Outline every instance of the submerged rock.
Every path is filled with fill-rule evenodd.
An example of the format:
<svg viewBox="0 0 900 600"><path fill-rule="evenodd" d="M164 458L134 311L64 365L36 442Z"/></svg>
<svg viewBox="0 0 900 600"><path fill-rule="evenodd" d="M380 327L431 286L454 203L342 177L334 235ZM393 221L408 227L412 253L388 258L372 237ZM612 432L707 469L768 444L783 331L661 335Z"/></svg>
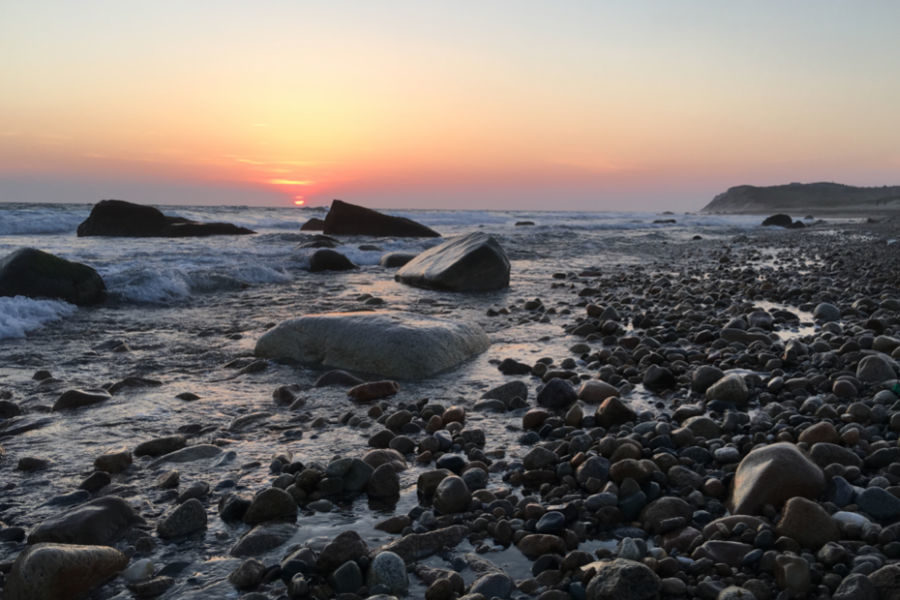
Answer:
<svg viewBox="0 0 900 600"><path fill-rule="evenodd" d="M309 268L310 272L337 271L353 270L359 268L351 260L344 255L336 251L329 249L320 249L313 253L310 259Z"/></svg>
<svg viewBox="0 0 900 600"><path fill-rule="evenodd" d="M371 313L330 313L306 316L285 321L267 332L256 342L255 355L269 358L294 360L303 363L345 369L399 379L421 379L449 369L485 350L489 344L487 336L477 325L458 323L409 314L375 312Z"/></svg>
<svg viewBox="0 0 900 600"><path fill-rule="evenodd" d="M392 237L440 237L440 233L407 218L387 215L374 210L335 199L332 203L324 221L323 228L324 233L330 235L362 235Z"/></svg>
<svg viewBox="0 0 900 600"><path fill-rule="evenodd" d="M789 215L781 213L770 215L760 224L763 226L774 226L788 228L793 225L793 219Z"/></svg>
<svg viewBox="0 0 900 600"><path fill-rule="evenodd" d="M184 218L167 216L154 207L136 204L120 200L102 200L94 206L88 218L77 227L78 237L93 236L145 237L202 237L216 235L239 235L256 233L251 230L228 223L199 223Z"/></svg>
<svg viewBox="0 0 900 600"><path fill-rule="evenodd" d="M398 268L403 266L415 258L416 254L403 252L390 252L383 255L379 261L379 265L386 268Z"/></svg>
<svg viewBox="0 0 900 600"><path fill-rule="evenodd" d="M16 559L6 579L3 596L5 600L73 600L81 598L125 568L129 559L117 549L102 545L76 545L41 543L26 548Z"/></svg>
<svg viewBox="0 0 900 600"><path fill-rule="evenodd" d="M423 252L402 267L394 276L397 281L419 287L442 290L464 292L490 291L508 287L510 276L510 263L503 249L493 237L481 232L474 232L463 236L459 236Z"/></svg>
<svg viewBox="0 0 900 600"><path fill-rule="evenodd" d="M49 518L33 529L28 538L28 543L50 542L68 544L103 545L116 541L131 525L140 524L144 522L126 501L116 496L105 496L83 504L54 517Z"/></svg>
<svg viewBox="0 0 900 600"><path fill-rule="evenodd" d="M21 248L4 257L0 262L0 296L24 296L32 298L44 298L59 299L78 305L89 305L101 303L106 299L106 288L103 280L96 270L84 264L73 262L34 248Z"/></svg>
<svg viewBox="0 0 900 600"><path fill-rule="evenodd" d="M316 217L312 217L305 222L300 228L300 231L323 231L324 227L324 220L320 219Z"/></svg>
<svg viewBox="0 0 900 600"><path fill-rule="evenodd" d="M104 390L89 390L71 389L61 394L52 407L53 411L72 409L88 406L100 403L110 399L110 394Z"/></svg>

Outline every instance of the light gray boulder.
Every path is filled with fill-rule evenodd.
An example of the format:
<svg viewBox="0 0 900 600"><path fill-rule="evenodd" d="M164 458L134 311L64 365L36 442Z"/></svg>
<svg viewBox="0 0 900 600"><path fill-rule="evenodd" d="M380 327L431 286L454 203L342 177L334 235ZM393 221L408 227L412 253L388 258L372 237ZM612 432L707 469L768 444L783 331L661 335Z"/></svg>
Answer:
<svg viewBox="0 0 900 600"><path fill-rule="evenodd" d="M397 281L418 287L459 292L486 291L508 288L510 275L510 263L503 249L494 238L482 232L474 232L463 236L456 237L423 252L400 268L394 277Z"/></svg>
<svg viewBox="0 0 900 600"><path fill-rule="evenodd" d="M453 322L404 313L369 312L365 313L330 313L306 316L285 321L265 333L257 342L255 352L257 356L275 359L288 359L302 363L349 370L397 379L421 379L449 369L482 352L489 346L488 338L481 328L474 324Z"/></svg>

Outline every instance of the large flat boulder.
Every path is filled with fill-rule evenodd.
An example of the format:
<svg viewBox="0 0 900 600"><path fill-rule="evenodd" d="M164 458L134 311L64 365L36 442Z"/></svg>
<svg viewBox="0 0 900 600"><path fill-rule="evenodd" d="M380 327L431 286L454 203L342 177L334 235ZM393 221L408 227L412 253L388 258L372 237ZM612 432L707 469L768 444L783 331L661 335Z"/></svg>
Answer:
<svg viewBox="0 0 900 600"><path fill-rule="evenodd" d="M256 232L249 229L228 223L201 223L178 217L167 216L154 207L136 204L120 200L109 199L101 201L94 206L88 218L77 227L77 236L164 237L202 237L216 235L232 235L251 234Z"/></svg>
<svg viewBox="0 0 900 600"><path fill-rule="evenodd" d="M14 296L19 295L34 298L51 298L64 300L73 304L84 305L98 304L106 299L106 288L102 278L94 269L84 264L73 262L34 248L20 248L0 260L0 296Z"/></svg>
<svg viewBox="0 0 900 600"><path fill-rule="evenodd" d="M475 232L451 239L421 253L402 267L394 276L397 281L419 287L442 290L463 292L496 290L508 287L510 275L510 263L503 249L493 237L481 232Z"/></svg>
<svg viewBox="0 0 900 600"><path fill-rule="evenodd" d="M758 514L767 503L779 507L789 499L795 497L814 499L825 490L825 477L821 468L812 461L793 444L785 442L780 442L755 449L748 453L739 464L735 472L733 488L729 504L732 514Z"/></svg>
<svg viewBox="0 0 900 600"><path fill-rule="evenodd" d="M377 211L335 199L332 203L324 221L323 232L328 235L363 235L385 237L440 237L439 233L421 224L407 218L386 215Z"/></svg>
<svg viewBox="0 0 900 600"><path fill-rule="evenodd" d="M305 316L285 321L265 333L257 342L255 352L257 356L276 359L291 359L302 363L361 372L396 379L421 379L449 369L486 349L490 342L482 329L474 324L458 323L403 313L369 312L365 313L331 313Z"/></svg>

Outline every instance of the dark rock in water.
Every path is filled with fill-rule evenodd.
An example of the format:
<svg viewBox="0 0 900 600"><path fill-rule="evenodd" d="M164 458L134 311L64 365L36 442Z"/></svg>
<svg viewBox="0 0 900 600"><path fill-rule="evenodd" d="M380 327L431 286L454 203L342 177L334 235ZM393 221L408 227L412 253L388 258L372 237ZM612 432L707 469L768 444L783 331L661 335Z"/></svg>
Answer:
<svg viewBox="0 0 900 600"><path fill-rule="evenodd" d="M307 220L300 228L301 231L324 231L325 221L318 218L314 217Z"/></svg>
<svg viewBox="0 0 900 600"><path fill-rule="evenodd" d="M780 214L775 214L768 217L762 222L761 226L775 226L788 228L792 226L793 222L792 218L788 214L778 213Z"/></svg>
<svg viewBox="0 0 900 600"><path fill-rule="evenodd" d="M401 252L389 252L381 257L379 264L383 267L388 268L398 268L403 266L415 258L416 254Z"/></svg>
<svg viewBox="0 0 900 600"><path fill-rule="evenodd" d="M352 204L339 200L334 200L324 221L323 233L333 235L363 235L387 237L440 237L439 233L425 226L406 218L387 215L364 207Z"/></svg>
<svg viewBox="0 0 900 600"><path fill-rule="evenodd" d="M331 572L349 560L356 560L369 554L369 550L365 541L355 531L349 530L339 534L323 548L317 559L316 566L320 571Z"/></svg>
<svg viewBox="0 0 900 600"><path fill-rule="evenodd" d="M536 224L532 221L525 220L527 221L517 221L515 224L516 227L527 226L533 226Z"/></svg>
<svg viewBox="0 0 900 600"><path fill-rule="evenodd" d="M443 479L437 487L433 500L433 504L436 510L442 514L451 514L465 511L468 507L471 501L470 491L462 478L455 475L451 475Z"/></svg>
<svg viewBox="0 0 900 600"><path fill-rule="evenodd" d="M279 488L271 487L263 490L254 497L243 517L245 523L252 525L272 520L287 520L292 522L296 519L297 505L289 493Z"/></svg>
<svg viewBox="0 0 900 600"><path fill-rule="evenodd" d="M492 389L482 395L482 399L494 399L502 401L508 407L515 398L519 398L524 401L528 399L528 387L524 382L516 380L508 382Z"/></svg>
<svg viewBox="0 0 900 600"><path fill-rule="evenodd" d="M671 371L665 367L661 367L652 363L644 373L643 380L643 385L649 390L657 393L675 387L677 382Z"/></svg>
<svg viewBox="0 0 900 600"><path fill-rule="evenodd" d="M358 564L353 560L348 560L329 575L328 580L329 584L338 595L349 594L354 594L363 584L363 574Z"/></svg>
<svg viewBox="0 0 900 600"><path fill-rule="evenodd" d="M103 390L89 390L71 389L63 393L56 401L53 406L52 410L55 411L78 408L103 402L111 398L110 394Z"/></svg>
<svg viewBox="0 0 900 600"><path fill-rule="evenodd" d="M46 469L51 464L49 460L44 458L28 456L21 456L17 463L17 470L25 472L31 472Z"/></svg>
<svg viewBox="0 0 900 600"><path fill-rule="evenodd" d="M103 471L112 474L120 473L132 464L132 456L130 451L126 449L120 449L109 452L97 457L94 462L94 468L99 471Z"/></svg>
<svg viewBox="0 0 900 600"><path fill-rule="evenodd" d="M102 471L95 471L83 481L79 486L82 490L86 490L91 493L95 493L111 482L111 478L109 474Z"/></svg>
<svg viewBox="0 0 900 600"><path fill-rule="evenodd" d="M121 571L128 563L128 557L117 549L103 545L38 544L27 548L18 556L6 579L3 597L7 600L47 600L83 598L94 589Z"/></svg>
<svg viewBox="0 0 900 600"><path fill-rule="evenodd" d="M559 410L567 408L577 401L577 392L567 380L556 378L552 378L540 391L537 396L537 403L539 406L553 410Z"/></svg>
<svg viewBox="0 0 900 600"><path fill-rule="evenodd" d="M291 523L274 522L261 524L254 527L242 536L230 551L231 556L239 557L260 555L280 546L290 540L296 532L296 526Z"/></svg>
<svg viewBox="0 0 900 600"><path fill-rule="evenodd" d="M0 419L7 419L21 415L21 409L14 403L8 400L0 400Z"/></svg>
<svg viewBox="0 0 900 600"><path fill-rule="evenodd" d="M615 396L610 396L605 399L596 410L595 418L598 425L608 428L612 426L619 425L636 420L636 413L620 399Z"/></svg>
<svg viewBox="0 0 900 600"><path fill-rule="evenodd" d="M327 249L319 249L310 257L309 272L336 271L353 270L358 268L355 264L342 254L333 250Z"/></svg>
<svg viewBox="0 0 900 600"><path fill-rule="evenodd" d="M530 374L532 369L530 365L515 360L511 358L505 358L498 366L498 370L507 375L519 375Z"/></svg>
<svg viewBox="0 0 900 600"><path fill-rule="evenodd" d="M395 275L396 280L413 286L450 291L489 291L508 287L510 275L510 263L504 251L494 238L482 232L474 232L463 236L459 236L423 252L400 269Z"/></svg>
<svg viewBox="0 0 900 600"><path fill-rule="evenodd" d="M91 305L103 302L106 297L106 287L100 275L91 267L61 258L34 248L20 248L0 260L0 296L14 296L19 295L34 298L45 298L60 299L78 305Z"/></svg>
<svg viewBox="0 0 900 600"><path fill-rule="evenodd" d="M655 219L652 224L674 224L678 222L674 219Z"/></svg>
<svg viewBox="0 0 900 600"><path fill-rule="evenodd" d="M335 248L341 245L341 241L326 235L317 234L317 235L312 236L307 240L297 245L298 248Z"/></svg>
<svg viewBox="0 0 900 600"><path fill-rule="evenodd" d="M367 493L371 498L387 500L400 498L400 481L399 476L393 466L389 464L382 464L375 469L367 484Z"/></svg>
<svg viewBox="0 0 900 600"><path fill-rule="evenodd" d="M157 533L161 539L172 539L186 536L205 529L207 525L207 514L202 502L196 498L190 498L163 516L157 524Z"/></svg>
<svg viewBox="0 0 900 600"><path fill-rule="evenodd" d="M133 452L135 456L148 456L157 457L185 448L187 439L185 435L172 435L153 439L141 443L136 446Z"/></svg>
<svg viewBox="0 0 900 600"><path fill-rule="evenodd" d="M199 223L184 218L167 216L154 207L136 204L120 200L102 200L94 206L88 218L77 227L77 236L160 237L202 237L216 235L239 235L256 233L251 230L228 223Z"/></svg>
<svg viewBox="0 0 900 600"><path fill-rule="evenodd" d="M367 402L395 395L399 390L399 386L396 381L386 380L381 381L367 382L356 385L348 391L348 396L358 402Z"/></svg>
<svg viewBox="0 0 900 600"><path fill-rule="evenodd" d="M128 588L132 593L135 598L144 599L155 598L161 596L176 583L172 577L164 575L158 575L158 576L128 584Z"/></svg>
<svg viewBox="0 0 900 600"><path fill-rule="evenodd" d="M492 572L481 576L473 583L468 594L479 594L486 598L508 598L515 588L515 584L511 578L504 573L498 572Z"/></svg>
<svg viewBox="0 0 900 600"><path fill-rule="evenodd" d="M133 376L129 376L115 383L108 388L109 394L114 394L123 389L134 387L158 387L162 385L160 381L142 377Z"/></svg>
<svg viewBox="0 0 900 600"><path fill-rule="evenodd" d="M142 519L125 500L116 496L103 496L54 517L49 518L33 529L28 538L28 544L47 542L70 544L105 545L116 541L131 525L144 523Z"/></svg>

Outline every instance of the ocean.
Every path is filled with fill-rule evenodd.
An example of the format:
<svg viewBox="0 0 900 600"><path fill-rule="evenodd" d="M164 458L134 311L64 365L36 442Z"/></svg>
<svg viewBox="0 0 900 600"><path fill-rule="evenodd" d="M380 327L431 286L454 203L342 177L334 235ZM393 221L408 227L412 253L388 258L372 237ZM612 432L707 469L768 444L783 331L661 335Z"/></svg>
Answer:
<svg viewBox="0 0 900 600"><path fill-rule="evenodd" d="M227 553L247 527L222 522L216 514L215 499L229 491L255 493L272 479L268 464L280 453L307 464L325 465L336 456L361 456L378 425L366 407L354 406L341 388L312 388L320 369L271 363L253 369L253 346L263 332L284 319L318 312L368 310L404 311L481 324L493 343L484 354L447 373L419 382L400 382L400 393L384 405L393 409L427 400L440 405L472 405L487 390L507 381L496 365L507 356L530 364L546 356L559 362L580 339L566 334L562 326L584 310L577 287L554 273L611 272L623 265L647 265L648 283L657 262L671 270L673 245L718 244L759 226L760 217L626 212L569 212L416 210L383 211L421 222L447 237L478 230L493 234L511 259L510 289L482 294L456 294L412 288L394 281L392 270L378 266L382 254L393 251L420 252L442 240L345 237L337 249L361 268L350 272L309 273L310 249L297 248L309 235L298 230L309 217L322 217L325 211L312 209L236 207L159 207L167 214L203 221L224 221L251 228L256 235L180 239L76 237L76 227L90 213L90 205L42 204L0 204L0 257L20 247L34 247L94 267L107 283L109 301L98 307L78 307L56 300L0 297L0 391L21 409L21 414L0 421L0 441L7 454L0 483L0 521L29 526L62 511L100 454L166 435L185 432L193 443L214 443L225 450L216 460L177 465L183 487L199 481L210 486L208 531L197 541L161 545L148 553L157 567L183 563L186 570L166 598L238 597L226 577L240 562ZM401 475L402 494L397 505L387 510L368 506L364 497L330 512L303 512L293 542L329 539L345 528L354 528L372 548L393 538L373 525L391 514L404 514L416 506L416 479L421 469L412 468ZM164 470L136 457L134 467L113 479L110 490L137 505L145 516L157 517L170 507L172 495L155 487L154 478ZM512 464L528 449L518 443L517 418L469 411L466 428L481 428ZM63 414L49 411L55 399L68 388L100 388L130 377L146 378L156 383L125 386L102 405ZM499 551L492 559L515 577L526 577L531 564L513 550ZM291 410L274 405L271 394L280 385L297 385L305 402ZM13 469L22 456L47 461L37 473ZM0 545L0 561L13 559L19 547ZM131 598L121 585L113 585L106 597ZM542 310L525 310L524 302L540 298ZM263 557L268 564L284 554L283 548ZM177 397L187 391L200 397L191 403ZM492 474L492 485L502 485L499 474Z"/></svg>

